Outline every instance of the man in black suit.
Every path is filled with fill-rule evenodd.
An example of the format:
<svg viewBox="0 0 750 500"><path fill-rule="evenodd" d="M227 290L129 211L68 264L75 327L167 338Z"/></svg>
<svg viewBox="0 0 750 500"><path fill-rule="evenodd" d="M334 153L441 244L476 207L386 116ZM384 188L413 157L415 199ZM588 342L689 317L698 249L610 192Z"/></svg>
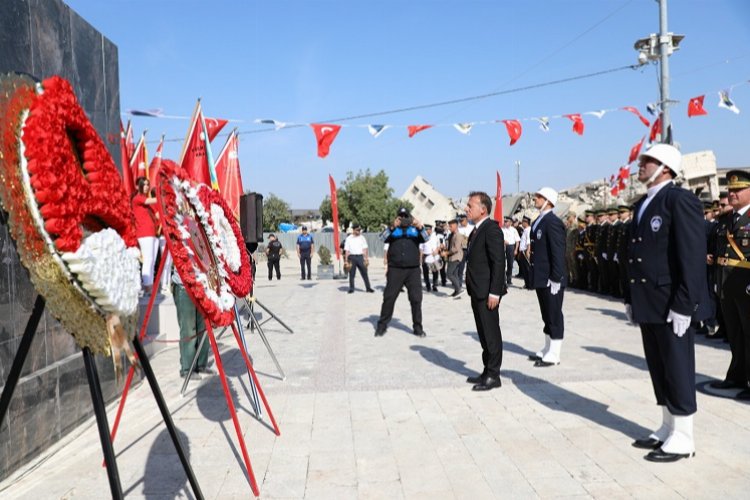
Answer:
<svg viewBox="0 0 750 500"><path fill-rule="evenodd" d="M705 266L707 250L701 203L694 194L675 185L672 180L681 172L681 154L674 146L656 143L639 157L638 179L648 187L648 193L636 203L628 237L628 286L625 291L626 314L630 320L640 326L645 355L658 405L662 407L662 426L647 437L633 442L633 446L652 450L643 458L656 462L673 462L694 455L693 415L696 411L694 328L692 324L703 319L700 313L708 299Z"/></svg>
<svg viewBox="0 0 750 500"><path fill-rule="evenodd" d="M559 364L561 347L564 334L564 319L562 309L564 290L567 284L565 260L566 232L563 222L552 212L557 201L558 193L551 188L545 186L534 194L534 205L541 213L531 226L531 254L530 259L531 285L536 291L544 326L545 342L544 348L528 358L535 361L535 367L546 367Z"/></svg>
<svg viewBox="0 0 750 500"><path fill-rule="evenodd" d="M483 371L479 376L467 378L467 382L475 384L472 390L485 391L501 386L499 375L502 359L503 349L498 310L500 299L507 291L505 272L504 237L497 222L489 218L492 208L492 201L485 192L470 192L466 210L467 216L475 225L468 242L467 272L466 281L467 291L471 299L471 305L482 350Z"/></svg>

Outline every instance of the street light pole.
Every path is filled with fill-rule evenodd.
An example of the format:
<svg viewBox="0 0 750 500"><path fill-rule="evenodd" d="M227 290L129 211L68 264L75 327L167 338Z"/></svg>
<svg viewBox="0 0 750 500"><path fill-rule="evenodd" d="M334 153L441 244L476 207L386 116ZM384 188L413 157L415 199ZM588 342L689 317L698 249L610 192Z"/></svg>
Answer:
<svg viewBox="0 0 750 500"><path fill-rule="evenodd" d="M671 36L668 32L667 25L667 0L658 0L659 4L659 15L660 23L659 44L660 66L661 120L662 129L661 132L661 139L662 143L672 143L671 124L669 110L669 69L668 58L671 51Z"/></svg>

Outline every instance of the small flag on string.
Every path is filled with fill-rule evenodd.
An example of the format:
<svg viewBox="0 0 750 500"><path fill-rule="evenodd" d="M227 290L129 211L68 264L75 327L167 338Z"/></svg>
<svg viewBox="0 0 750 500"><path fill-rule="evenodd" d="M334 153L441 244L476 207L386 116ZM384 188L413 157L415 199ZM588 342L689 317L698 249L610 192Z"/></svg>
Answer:
<svg viewBox="0 0 750 500"><path fill-rule="evenodd" d="M661 117L658 117L654 122L651 128L649 136L649 142L654 142L657 136L661 134L662 130L661 125Z"/></svg>
<svg viewBox="0 0 750 500"><path fill-rule="evenodd" d="M619 184L614 174L610 176L610 192L612 196L618 196L619 192Z"/></svg>
<svg viewBox="0 0 750 500"><path fill-rule="evenodd" d="M643 143L646 137L645 134L642 139L631 148L628 163L629 164L633 162L638 159Z"/></svg>
<svg viewBox="0 0 750 500"><path fill-rule="evenodd" d="M271 119L257 119L253 121L258 124L269 124L274 126L277 131L283 128L288 124L284 122Z"/></svg>
<svg viewBox="0 0 750 500"><path fill-rule="evenodd" d="M411 138L418 133L422 131L432 127L432 125L410 125L412 126L408 126L408 134L409 138Z"/></svg>
<svg viewBox="0 0 750 500"><path fill-rule="evenodd" d="M368 125L368 130L374 139L375 138L379 137L387 128L390 128L390 125L371 124L372 125Z"/></svg>
<svg viewBox="0 0 750 500"><path fill-rule="evenodd" d="M719 91L719 101L718 106L727 109L737 114L741 113L739 109L731 99L729 94L731 90L727 89Z"/></svg>
<svg viewBox="0 0 750 500"><path fill-rule="evenodd" d="M331 145L342 127L340 125L328 124L310 124L314 131L317 143L317 153L320 158L324 158L329 154L329 150Z"/></svg>
<svg viewBox="0 0 750 500"><path fill-rule="evenodd" d="M618 185L621 192L626 189L627 185L630 175L630 168L628 164L624 166L620 167L618 175L619 181Z"/></svg>
<svg viewBox="0 0 750 500"><path fill-rule="evenodd" d="M646 107L648 113L653 116L657 116L659 111L659 106L655 103L648 103Z"/></svg>
<svg viewBox="0 0 750 500"><path fill-rule="evenodd" d="M453 125L456 130L465 135L468 135L473 127L473 123L457 123Z"/></svg>
<svg viewBox="0 0 750 500"><path fill-rule="evenodd" d="M622 109L630 112L637 116L642 123L648 128L651 125L649 120L644 117L638 110L637 108L631 106L627 106L622 108L620 109Z"/></svg>
<svg viewBox="0 0 750 500"><path fill-rule="evenodd" d="M228 122L228 120L217 118L210 118L204 117L205 126L208 134L208 138L209 142L213 141L213 140Z"/></svg>
<svg viewBox="0 0 750 500"><path fill-rule="evenodd" d="M506 127L508 135L510 139L510 146L514 145L522 135L522 128L521 123L517 120L502 120Z"/></svg>
<svg viewBox="0 0 750 500"><path fill-rule="evenodd" d="M550 129L549 124L549 118L547 117L541 117L533 119L539 122L539 128L543 131L548 133Z"/></svg>
<svg viewBox="0 0 750 500"><path fill-rule="evenodd" d="M705 95L701 95L690 99L688 106L688 117L699 116L708 114L703 106Z"/></svg>
<svg viewBox="0 0 750 500"><path fill-rule="evenodd" d="M579 135L583 135L584 131L584 123L580 114L568 114L563 116L569 119L573 122L573 126L572 130Z"/></svg>
<svg viewBox="0 0 750 500"><path fill-rule="evenodd" d="M595 116L600 119L605 115L607 111L605 110L601 110L597 111L592 111L584 113L584 114L591 115Z"/></svg>
<svg viewBox="0 0 750 500"><path fill-rule="evenodd" d="M144 110L132 109L125 111L133 116L152 117L158 118L163 116L163 109L159 108L160 109L152 109Z"/></svg>

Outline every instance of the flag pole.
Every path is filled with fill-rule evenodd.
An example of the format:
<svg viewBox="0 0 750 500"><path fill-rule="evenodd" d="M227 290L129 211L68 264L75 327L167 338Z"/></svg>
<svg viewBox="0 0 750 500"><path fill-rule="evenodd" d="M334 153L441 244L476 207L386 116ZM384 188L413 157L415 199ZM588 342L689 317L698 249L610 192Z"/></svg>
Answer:
<svg viewBox="0 0 750 500"><path fill-rule="evenodd" d="M201 98L198 98L197 102L190 120L191 120L190 125L188 129L187 134L185 138L180 156L179 165L182 166L187 147L189 141L196 123L196 117L200 110L201 102Z"/></svg>

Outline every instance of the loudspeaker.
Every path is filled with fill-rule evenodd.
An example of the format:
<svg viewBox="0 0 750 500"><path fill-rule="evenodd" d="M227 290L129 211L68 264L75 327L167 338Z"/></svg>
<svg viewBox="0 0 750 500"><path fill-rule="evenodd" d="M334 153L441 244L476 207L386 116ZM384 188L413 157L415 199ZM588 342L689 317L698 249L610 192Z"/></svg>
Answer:
<svg viewBox="0 0 750 500"><path fill-rule="evenodd" d="M254 243L263 242L263 195L258 193L247 193L240 196L240 224L243 237L246 243Z"/></svg>

